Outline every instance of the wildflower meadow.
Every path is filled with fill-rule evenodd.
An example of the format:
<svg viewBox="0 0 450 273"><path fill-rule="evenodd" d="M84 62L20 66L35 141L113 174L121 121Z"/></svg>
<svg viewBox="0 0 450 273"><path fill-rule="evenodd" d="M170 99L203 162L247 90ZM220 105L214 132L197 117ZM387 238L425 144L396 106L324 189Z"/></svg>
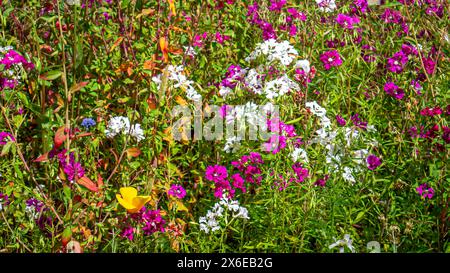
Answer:
<svg viewBox="0 0 450 273"><path fill-rule="evenodd" d="M118 252L123 253L401 253L450 252L449 221L450 75L449 2L444 0L224 0L0 0L0 253L35 252L68 253Z"/></svg>

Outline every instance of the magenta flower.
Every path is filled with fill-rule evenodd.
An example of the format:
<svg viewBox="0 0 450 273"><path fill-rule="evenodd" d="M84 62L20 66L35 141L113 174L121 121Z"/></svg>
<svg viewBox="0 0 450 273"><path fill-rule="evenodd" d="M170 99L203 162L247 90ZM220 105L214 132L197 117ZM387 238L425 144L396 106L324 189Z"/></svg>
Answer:
<svg viewBox="0 0 450 273"><path fill-rule="evenodd" d="M325 68L325 70L329 70L332 67L336 67L341 65L342 63L339 53L337 50L331 50L324 53L320 56L320 60L322 61Z"/></svg>
<svg viewBox="0 0 450 273"><path fill-rule="evenodd" d="M208 34L209 33L205 32L201 35L198 34L194 36L194 39L193 46L198 47L203 47L204 43L204 39L205 41L208 35Z"/></svg>
<svg viewBox="0 0 450 273"><path fill-rule="evenodd" d="M224 35L218 32L216 32L215 37L217 43L222 44L226 41L229 40L230 40L230 36Z"/></svg>
<svg viewBox="0 0 450 273"><path fill-rule="evenodd" d="M144 227L141 229L143 230L145 235L150 235L156 232L165 232L165 230L164 226L166 221L163 219L161 215L159 210L153 210L145 209L145 206L142 215L142 219L144 223Z"/></svg>
<svg viewBox="0 0 450 273"><path fill-rule="evenodd" d="M120 235L122 235L120 236L128 239L128 240L132 241L134 237L135 228L134 228L131 226L126 226L122 231Z"/></svg>
<svg viewBox="0 0 450 273"><path fill-rule="evenodd" d="M405 66L408 61L408 56L404 53L401 51L397 52L396 52L393 57L389 58L387 64L387 69L392 72L397 73L401 73L403 70Z"/></svg>
<svg viewBox="0 0 450 273"><path fill-rule="evenodd" d="M336 115L336 120L340 127L341 126L345 126L346 124L345 118L344 120L340 115Z"/></svg>
<svg viewBox="0 0 450 273"><path fill-rule="evenodd" d="M319 179L318 178L314 184L316 186L325 187L326 185L327 180L329 179L329 175L325 175L323 178Z"/></svg>
<svg viewBox="0 0 450 273"><path fill-rule="evenodd" d="M263 144L266 152L272 152L273 154L277 154L280 150L285 148L286 146L286 137L284 136L272 135L269 139L269 141Z"/></svg>
<svg viewBox="0 0 450 273"><path fill-rule="evenodd" d="M186 196L186 190L180 185L172 184L170 190L169 188L168 194L177 198L182 199Z"/></svg>
<svg viewBox="0 0 450 273"><path fill-rule="evenodd" d="M297 162L292 165L292 169L293 169L295 174L296 174L295 182L299 183L304 181L309 175L309 172L307 168L303 168L301 164Z"/></svg>
<svg viewBox="0 0 450 273"><path fill-rule="evenodd" d="M233 181L233 187L234 187L241 190L244 194L246 192L246 188L244 184L245 181L244 180L240 174L236 173L237 174L232 175L232 177L231 177Z"/></svg>
<svg viewBox="0 0 450 273"><path fill-rule="evenodd" d="M0 132L0 145L4 145L8 143L10 141L15 141L15 139L11 133L7 132Z"/></svg>
<svg viewBox="0 0 450 273"><path fill-rule="evenodd" d="M226 167L219 165L215 165L213 166L209 166L206 168L206 172L205 176L207 180L215 182L220 182L226 180L228 176L228 173Z"/></svg>
<svg viewBox="0 0 450 273"><path fill-rule="evenodd" d="M275 11L280 12L283 7L286 3L286 0L271 0L271 5L269 6L269 10L271 11Z"/></svg>
<svg viewBox="0 0 450 273"><path fill-rule="evenodd" d="M426 184L421 184L420 186L416 188L417 193L423 198L425 199L426 198L431 199L434 195L434 189Z"/></svg>
<svg viewBox="0 0 450 273"><path fill-rule="evenodd" d="M355 24L359 23L360 21L360 19L356 16L350 16L343 14L339 14L336 18L336 22L342 27L346 29L353 29Z"/></svg>
<svg viewBox="0 0 450 273"><path fill-rule="evenodd" d="M434 73L436 64L432 59L433 58L428 57L427 58L423 58L423 63L427 74L432 75Z"/></svg>
<svg viewBox="0 0 450 273"><path fill-rule="evenodd" d="M373 170L375 170L380 164L381 166L381 159L376 156L372 154L368 156L366 160L368 169Z"/></svg>
<svg viewBox="0 0 450 273"><path fill-rule="evenodd" d="M404 97L405 93L404 93L403 89L399 88L395 83L391 82L387 82L384 87L384 91L389 95L399 100L400 100Z"/></svg>
<svg viewBox="0 0 450 273"><path fill-rule="evenodd" d="M390 23L399 24L403 22L403 18L400 12L395 10L390 10L392 9L387 8L381 16L380 18L386 23Z"/></svg>

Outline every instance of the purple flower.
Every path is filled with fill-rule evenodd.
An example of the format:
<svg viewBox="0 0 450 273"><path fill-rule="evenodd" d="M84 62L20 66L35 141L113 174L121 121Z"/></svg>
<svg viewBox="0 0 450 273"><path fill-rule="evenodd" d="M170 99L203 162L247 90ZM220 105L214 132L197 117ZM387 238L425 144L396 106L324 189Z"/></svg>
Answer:
<svg viewBox="0 0 450 273"><path fill-rule="evenodd" d="M359 117L359 114L355 114L351 116L351 121L353 122L354 126L355 126L361 129L366 130L367 126L368 123L366 121L362 121Z"/></svg>
<svg viewBox="0 0 450 273"><path fill-rule="evenodd" d="M286 0L271 0L271 5L269 6L269 10L272 11L276 11L280 12L283 7L286 3Z"/></svg>
<svg viewBox="0 0 450 273"><path fill-rule="evenodd" d="M320 60L323 62L325 69L325 70L329 70L332 67L336 67L341 65L342 63L339 53L337 50L331 50L324 53L320 56Z"/></svg>
<svg viewBox="0 0 450 273"><path fill-rule="evenodd" d="M82 126L87 130L89 130L89 128L95 126L96 124L96 122L91 118L84 118L81 124L81 126Z"/></svg>
<svg viewBox="0 0 450 273"><path fill-rule="evenodd" d="M309 172L308 169L304 168L303 168L301 164L297 162L292 165L292 170L293 168L294 172L296 175L295 181L298 183L302 182L309 176Z"/></svg>
<svg viewBox="0 0 450 273"><path fill-rule="evenodd" d="M3 209L3 206L9 205L10 203L9 196L6 194L0 192L0 211L4 210Z"/></svg>
<svg viewBox="0 0 450 273"><path fill-rule="evenodd" d="M7 132L0 132L0 145L4 145L8 143L10 141L15 141L15 139L11 133Z"/></svg>
<svg viewBox="0 0 450 273"><path fill-rule="evenodd" d="M432 75L434 73L436 64L432 59L433 58L428 57L427 58L423 58L423 62L425 69L427 73L427 74Z"/></svg>
<svg viewBox="0 0 450 273"><path fill-rule="evenodd" d="M319 179L318 178L314 184L316 186L325 187L326 183L329 178L329 175L325 175L323 178Z"/></svg>
<svg viewBox="0 0 450 273"><path fill-rule="evenodd" d="M390 23L399 24L403 22L403 18L400 12L395 10L390 10L392 9L387 8L381 16L380 18L386 23Z"/></svg>
<svg viewBox="0 0 450 273"><path fill-rule="evenodd" d="M426 184L421 184L420 186L416 188L417 193L423 198L425 199L426 198L431 199L434 195L434 189Z"/></svg>
<svg viewBox="0 0 450 273"><path fill-rule="evenodd" d="M375 170L380 164L381 166L381 159L376 156L372 154L368 156L366 160L367 164L367 167L371 170Z"/></svg>
<svg viewBox="0 0 450 273"><path fill-rule="evenodd" d="M237 174L233 174L231 178L233 182L233 187L234 187L241 190L244 194L246 192L246 188L244 184L245 181L239 173L235 173Z"/></svg>
<svg viewBox="0 0 450 273"><path fill-rule="evenodd" d="M366 12L368 8L368 4L367 0L355 0L351 6L352 13L357 13L359 12L364 13Z"/></svg>
<svg viewBox="0 0 450 273"><path fill-rule="evenodd" d="M228 176L228 173L226 167L219 165L215 165L213 166L209 166L206 168L206 172L205 177L210 181L216 182L220 182L226 180Z"/></svg>
<svg viewBox="0 0 450 273"><path fill-rule="evenodd" d="M336 22L342 27L346 29L352 29L354 28L354 24L356 24L360 22L360 19L356 16L350 16L343 14L339 14L336 18Z"/></svg>
<svg viewBox="0 0 450 273"><path fill-rule="evenodd" d="M222 44L224 43L224 41L230 40L230 37L226 35L224 35L218 32L217 31L215 35L216 41L217 43Z"/></svg>
<svg viewBox="0 0 450 273"><path fill-rule="evenodd" d="M131 226L127 226L125 227L124 227L121 233L121 237L127 238L128 240L132 241L134 237L135 228L134 228Z"/></svg>
<svg viewBox="0 0 450 273"><path fill-rule="evenodd" d="M69 160L67 160L66 155L66 150L64 149L57 154L58 160L64 172L67 176L69 181L70 181L74 182L75 178L80 178L84 176L85 172L83 168L80 163L75 161L75 157L73 152L72 151L69 155ZM49 154L50 158L54 156Z"/></svg>
<svg viewBox="0 0 450 273"><path fill-rule="evenodd" d="M186 196L186 190L180 185L172 184L170 190L169 188L168 194L177 198L182 199Z"/></svg>
<svg viewBox="0 0 450 273"><path fill-rule="evenodd" d="M344 120L340 115L336 115L336 121L338 122L339 126L345 126L346 124L345 118Z"/></svg>
<svg viewBox="0 0 450 273"><path fill-rule="evenodd" d="M163 219L161 215L159 210L149 210L145 209L142 214L142 218L144 222L144 227L141 229L143 230L145 235L150 235L156 232L165 232L165 230L164 226L166 221Z"/></svg>
<svg viewBox="0 0 450 273"><path fill-rule="evenodd" d="M286 146L286 138L285 136L273 135L269 138L269 141L265 143L264 142L265 151L268 152L272 152L273 154L277 154L280 150L285 148Z"/></svg>
<svg viewBox="0 0 450 273"><path fill-rule="evenodd" d="M404 97L405 93L404 93L403 89L399 88L395 83L391 82L387 82L384 87L384 91L389 95L399 100L400 100Z"/></svg>
<svg viewBox="0 0 450 273"><path fill-rule="evenodd" d="M394 53L394 56L388 59L387 68L390 71L396 73L401 73L403 70L405 66L408 61L408 56L404 53L401 51Z"/></svg>

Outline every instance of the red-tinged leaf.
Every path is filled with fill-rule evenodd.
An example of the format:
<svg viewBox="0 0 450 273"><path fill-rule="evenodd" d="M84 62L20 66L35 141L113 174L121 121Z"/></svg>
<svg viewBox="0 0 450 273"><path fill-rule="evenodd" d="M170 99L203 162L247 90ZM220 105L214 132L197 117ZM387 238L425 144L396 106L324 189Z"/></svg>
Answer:
<svg viewBox="0 0 450 273"><path fill-rule="evenodd" d="M98 187L102 187L104 184L102 176L99 174L97 176L97 183Z"/></svg>
<svg viewBox="0 0 450 273"><path fill-rule="evenodd" d="M49 81L54 80L58 78L62 75L62 71L56 70L52 70L54 71L50 71L39 76L39 78L45 80Z"/></svg>
<svg viewBox="0 0 450 273"><path fill-rule="evenodd" d="M34 162L43 162L48 161L48 153L44 153L44 154L35 159Z"/></svg>
<svg viewBox="0 0 450 273"><path fill-rule="evenodd" d="M67 135L65 133L65 128L64 126L60 128L59 128L56 133L54 139L54 148L57 149L62 145L67 138Z"/></svg>
<svg viewBox="0 0 450 273"><path fill-rule="evenodd" d="M86 81L85 82L81 82L74 85L70 88L70 92L72 93L76 92L80 90L84 87L90 82Z"/></svg>
<svg viewBox="0 0 450 273"><path fill-rule="evenodd" d="M110 50L111 53L116 47L120 45L120 44L123 40L124 39L123 37L119 37L114 43L111 47Z"/></svg>
<svg viewBox="0 0 450 273"><path fill-rule="evenodd" d="M77 182L79 184L94 192L98 192L99 189L98 188L96 184L91 180L87 177L85 176L83 177L78 179Z"/></svg>
<svg viewBox="0 0 450 273"><path fill-rule="evenodd" d="M77 135L73 138L79 138L93 135L93 133L81 133Z"/></svg>
<svg viewBox="0 0 450 273"><path fill-rule="evenodd" d="M128 148L126 152L127 152L127 156L132 157L137 157L141 154L141 150L138 148Z"/></svg>

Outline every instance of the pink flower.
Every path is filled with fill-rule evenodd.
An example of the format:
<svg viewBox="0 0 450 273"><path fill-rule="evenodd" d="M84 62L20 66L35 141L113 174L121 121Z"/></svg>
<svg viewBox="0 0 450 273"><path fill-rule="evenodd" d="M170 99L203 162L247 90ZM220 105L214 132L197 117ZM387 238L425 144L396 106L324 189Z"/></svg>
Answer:
<svg viewBox="0 0 450 273"><path fill-rule="evenodd" d="M219 165L215 165L213 166L209 166L206 168L206 172L205 176L209 181L218 182L224 181L228 177L228 173L226 167Z"/></svg>
<svg viewBox="0 0 450 273"><path fill-rule="evenodd" d="M220 43L218 44L223 44L224 42L225 41L230 40L230 37L226 35L224 35L220 34L222 33L216 32L215 36L216 42Z"/></svg>
<svg viewBox="0 0 450 273"><path fill-rule="evenodd" d="M342 63L339 53L337 50L331 50L324 53L320 56L320 60L323 62L325 69L325 70L329 70L332 67L336 67L341 65Z"/></svg>
<svg viewBox="0 0 450 273"><path fill-rule="evenodd" d="M360 19L356 16L350 16L342 14L339 14L336 19L336 22L342 27L346 29L352 29L354 28L354 24L356 24L360 22Z"/></svg>
<svg viewBox="0 0 450 273"><path fill-rule="evenodd" d="M405 66L408 61L408 56L404 53L401 51L394 53L394 56L388 59L387 68L390 71L396 73L401 73L403 70Z"/></svg>
<svg viewBox="0 0 450 273"><path fill-rule="evenodd" d="M182 199L186 196L186 190L180 185L172 184L170 190L169 188L168 194L177 198Z"/></svg>
<svg viewBox="0 0 450 273"><path fill-rule="evenodd" d="M389 95L399 100L400 100L404 97L405 93L404 93L403 89L399 88L395 83L391 82L387 82L384 87L384 91Z"/></svg>
<svg viewBox="0 0 450 273"><path fill-rule="evenodd" d="M425 199L426 198L431 199L434 195L434 189L426 184L421 184L420 186L416 188L417 193L423 198Z"/></svg>

